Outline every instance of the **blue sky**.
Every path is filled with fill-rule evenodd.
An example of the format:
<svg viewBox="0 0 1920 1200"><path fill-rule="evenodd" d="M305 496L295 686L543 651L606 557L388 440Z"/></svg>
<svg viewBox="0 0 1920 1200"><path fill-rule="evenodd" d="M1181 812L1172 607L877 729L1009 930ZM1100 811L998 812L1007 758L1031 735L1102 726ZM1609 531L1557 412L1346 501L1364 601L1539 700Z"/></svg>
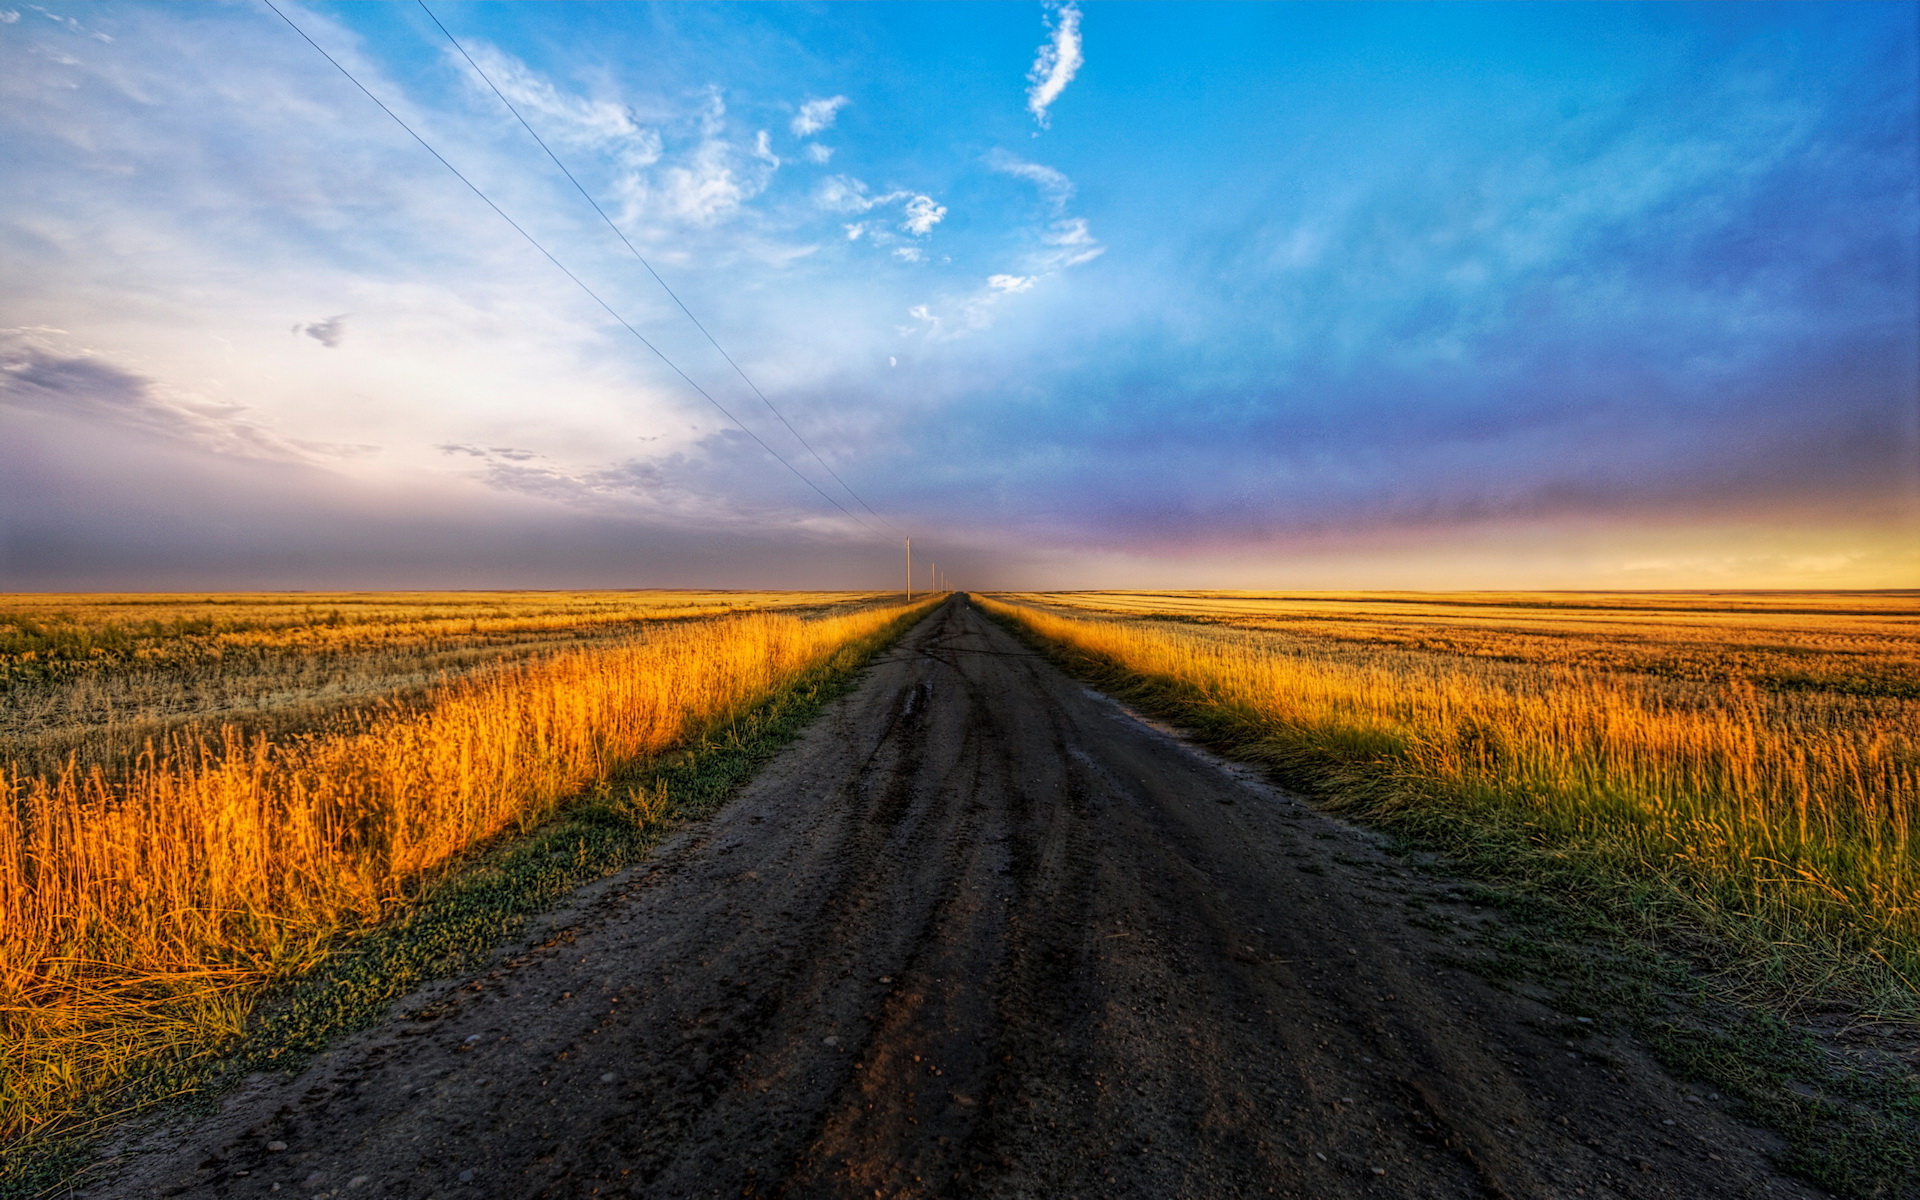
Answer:
<svg viewBox="0 0 1920 1200"><path fill-rule="evenodd" d="M0 588L888 584L902 530L970 586L1474 587L1911 586L1920 582L1920 130L1915 5L527 5L430 2L433 11L874 518L776 420L616 239L417 5L281 5L291 18L722 404L866 525L822 499L656 359L262 4L28 6L0 0L0 369Z"/></svg>

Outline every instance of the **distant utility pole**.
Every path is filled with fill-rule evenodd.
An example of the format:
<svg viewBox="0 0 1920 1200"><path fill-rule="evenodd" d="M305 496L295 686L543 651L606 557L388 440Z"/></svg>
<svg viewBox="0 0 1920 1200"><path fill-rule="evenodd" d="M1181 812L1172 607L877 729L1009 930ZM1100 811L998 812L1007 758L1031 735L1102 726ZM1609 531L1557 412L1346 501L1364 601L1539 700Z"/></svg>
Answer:
<svg viewBox="0 0 1920 1200"><path fill-rule="evenodd" d="M930 578L930 592L937 592L939 589L938 585L937 564L930 562L929 566Z"/></svg>
<svg viewBox="0 0 1920 1200"><path fill-rule="evenodd" d="M912 570L911 547L911 540L909 536L906 540L906 598L909 603L912 598Z"/></svg>

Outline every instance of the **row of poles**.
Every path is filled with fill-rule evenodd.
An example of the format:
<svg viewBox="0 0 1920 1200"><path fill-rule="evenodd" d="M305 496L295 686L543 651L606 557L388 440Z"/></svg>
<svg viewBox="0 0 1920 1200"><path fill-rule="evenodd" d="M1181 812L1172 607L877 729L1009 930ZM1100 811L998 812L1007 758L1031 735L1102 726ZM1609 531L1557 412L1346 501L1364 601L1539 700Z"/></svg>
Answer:
<svg viewBox="0 0 1920 1200"><path fill-rule="evenodd" d="M905 541L906 567L906 598L910 602L913 596L914 579L913 570L911 538L907 537ZM950 590L947 579L938 569L937 563L928 563L929 574L929 590L935 592Z"/></svg>

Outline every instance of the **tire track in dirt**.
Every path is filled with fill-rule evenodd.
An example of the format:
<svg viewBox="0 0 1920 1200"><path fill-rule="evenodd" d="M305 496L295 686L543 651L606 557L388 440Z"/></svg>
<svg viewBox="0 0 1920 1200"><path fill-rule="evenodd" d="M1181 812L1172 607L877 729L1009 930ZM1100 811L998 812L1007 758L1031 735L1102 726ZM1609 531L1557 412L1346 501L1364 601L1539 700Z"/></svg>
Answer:
<svg viewBox="0 0 1920 1200"><path fill-rule="evenodd" d="M83 1195L211 1197L850 1196L1783 1197L1814 1194L1770 1169L1767 1138L1686 1093L1629 1043L1583 1035L1571 1020L1454 967L1442 940L1407 923L1406 901L1457 902L1447 886L1388 859L1367 836L1321 816L1089 693L958 598L921 623L719 815L668 840L651 863L590 888L490 971L409 997L387 1025L347 1041L297 1079L258 1079L200 1124L160 1130L124 1152Z"/></svg>

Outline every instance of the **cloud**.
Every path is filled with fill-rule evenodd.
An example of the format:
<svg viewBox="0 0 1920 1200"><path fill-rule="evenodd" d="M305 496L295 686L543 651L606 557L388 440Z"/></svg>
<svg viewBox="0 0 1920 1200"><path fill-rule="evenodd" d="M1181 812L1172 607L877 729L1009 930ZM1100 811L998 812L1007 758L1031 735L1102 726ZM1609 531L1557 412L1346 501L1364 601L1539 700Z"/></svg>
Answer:
<svg viewBox="0 0 1920 1200"><path fill-rule="evenodd" d="M832 158L834 152L832 148L816 143L808 143L804 148L803 153L805 158L812 163L824 165Z"/></svg>
<svg viewBox="0 0 1920 1200"><path fill-rule="evenodd" d="M600 464L571 463L529 450L451 442L436 447L446 456L475 460L464 476L493 491L538 499L585 513L666 521L674 526L740 533L748 529L762 533L775 526L845 538L858 527L839 514L795 513L787 505L771 505L729 477L741 471L761 480L768 478L763 451L739 433L728 433L706 449L713 452L700 464L682 454L655 460L632 459Z"/></svg>
<svg viewBox="0 0 1920 1200"><path fill-rule="evenodd" d="M900 204L902 216L898 229L914 237L924 238L946 217L948 210L928 195L905 190L897 190L879 195L872 195L864 182L850 176L836 175L823 180L815 191L815 204L828 211L845 214L865 214L879 207ZM863 236L880 245L891 246L899 241L898 237L884 228L879 221L849 224L845 226L848 240L858 240ZM896 250L897 256L910 261L919 261L919 254L901 254Z"/></svg>
<svg viewBox="0 0 1920 1200"><path fill-rule="evenodd" d="M740 175L734 168L732 146L716 139L703 142L695 151L686 165L666 168L660 193L667 214L698 224L710 224L735 210L764 187L764 181Z"/></svg>
<svg viewBox="0 0 1920 1200"><path fill-rule="evenodd" d="M1065 174L1051 167L1024 160L996 147L985 158L986 165L994 171L1027 180L1035 184L1043 196L1057 211L1063 209L1074 193L1074 185Z"/></svg>
<svg viewBox="0 0 1920 1200"><path fill-rule="evenodd" d="M1050 40L1041 46L1027 77L1032 85L1028 92L1028 108L1041 128L1050 128L1050 108L1074 77L1084 61L1080 31L1080 10L1073 2L1050 6L1047 23L1051 28Z"/></svg>
<svg viewBox="0 0 1920 1200"><path fill-rule="evenodd" d="M471 48L476 61L512 103L549 136L610 159L617 172L607 189L623 199L622 224L647 216L695 226L711 226L732 215L767 189L782 163L764 129L737 143L727 137L727 106L720 88L708 88L696 110L664 111L660 129L641 123L633 107L616 100L573 95L499 50L481 43ZM466 76L487 101L495 103L484 81L468 72Z"/></svg>
<svg viewBox="0 0 1920 1200"><path fill-rule="evenodd" d="M608 99L591 99L562 93L554 84L525 66L522 62L483 42L468 46L475 61L499 90L548 136L579 145L613 150L630 166L647 166L659 158L663 147L658 132L642 127L626 105ZM450 46L444 54L489 104L498 105L485 81L472 75L463 58Z"/></svg>
<svg viewBox="0 0 1920 1200"><path fill-rule="evenodd" d="M930 305L912 314L927 323L923 328L907 327L913 333L925 332L933 340L954 340L993 326L997 307L1006 297L1030 290L1042 278L1088 262L1104 254L1106 247L1092 236L1087 219L1065 215L1066 205L1075 193L1072 181L1056 168L1025 160L996 147L983 160L990 170L1033 183L1052 211L1054 220L1022 231L1029 247L1020 273L1004 272L988 275L985 286L958 297L948 297L939 303L946 317L934 319Z"/></svg>
<svg viewBox="0 0 1920 1200"><path fill-rule="evenodd" d="M115 40L104 32L90 31L74 18L54 13L38 5L28 5L27 7L39 13L54 23L62 25L76 33L84 34L99 42L111 43ZM0 24L11 24L18 20L18 12L10 12L0 15Z"/></svg>
<svg viewBox="0 0 1920 1200"><path fill-rule="evenodd" d="M1070 178L1055 168L1021 158L996 147L983 159L990 170L1033 183L1057 217L1035 236L1046 249L1030 257L1029 270L1042 275L1085 263L1105 252L1105 248L1092 237L1086 218L1066 216L1066 207L1076 190Z"/></svg>
<svg viewBox="0 0 1920 1200"><path fill-rule="evenodd" d="M212 401L162 384L92 352L61 349L62 330L39 328L0 329L0 407L158 435L215 453L244 458L313 462L367 454L378 447L319 443L289 438L242 416L244 407Z"/></svg>
<svg viewBox="0 0 1920 1200"><path fill-rule="evenodd" d="M947 209L922 193L910 197L904 204L905 219L901 225L902 229L916 236L924 237L946 216Z"/></svg>
<svg viewBox="0 0 1920 1200"><path fill-rule="evenodd" d="M333 315L323 321L297 324L292 327L292 332L296 335L305 334L330 349L338 347L344 338L345 332L345 322L350 313Z"/></svg>
<svg viewBox="0 0 1920 1200"><path fill-rule="evenodd" d="M869 195L867 187L862 181L845 175L835 175L823 180L815 191L815 202L821 207L830 211L842 213L865 213L881 201Z"/></svg>
<svg viewBox="0 0 1920 1200"><path fill-rule="evenodd" d="M1423 42L1392 78L1333 70L1280 113L1257 67L1153 98L1156 118L1176 130L1213 112L1270 115L1269 145L1313 145L1273 187L1270 162L1159 137L1061 169L944 135L857 145L819 165L805 138L761 142L756 131L787 126L809 84L742 51L656 65L611 43L544 47L524 87L551 93L531 122L630 234L830 460L891 515L1074 556L1093 546L1277 562L1271 540L1415 528L1408 545L1504 520L1629 525L1712 503L1765 515L1831 504L1886 511L1920 479L1914 380L1911 46L1899 20L1846 9L1851 48L1820 33L1783 58L1779 38L1652 61L1621 41L1618 67L1459 74L1453 41ZM759 510L783 515L820 502L777 468L722 449L716 420L605 322L396 130L378 136L321 58L240 9L115 8L115 45L103 47L21 5L21 22L0 27L0 137L13 153L0 223L13 231L0 327L63 323L76 338L0 358L0 528L29 504L91 529L141 507L126 471L102 446L250 479L327 475L327 487L368 496L400 479L466 513L537 512L557 530L655 512L642 467L658 469L695 499L745 483ZM313 29L463 166L582 272L628 271L598 258L607 239L492 96L418 61L352 6L315 10ZM203 495L184 485L169 554L188 562L231 541ZM364 467L289 470L304 451L276 431L388 447ZM347 309L356 355L312 355L286 318ZM795 227L829 246L782 279L764 246ZM641 275L632 281L635 322L669 316L694 350L706 349ZM939 128L990 127L992 95L962 98ZM918 94L904 71L858 115L897 113ZM956 206L921 234L908 204L927 185ZM1638 545L1625 560L1686 574L1685 553ZM339 508L278 525L304 550ZM73 463L64 493L40 484L57 452ZM1362 67L1380 52L1366 40L1328 51ZM858 171L834 204L817 204L816 187ZM423 533L393 555L452 553ZM1076 101L1071 122L1130 120ZM1210 69L1203 37L1175 73ZM1180 190L1198 171L1211 181L1203 204ZM257 519L237 487L229 511ZM740 543L712 538L715 563Z"/></svg>
<svg viewBox="0 0 1920 1200"><path fill-rule="evenodd" d="M1093 238L1085 218L1073 217L1054 222L1042 237L1043 244L1053 248L1038 257L1048 271L1075 266L1090 261L1105 252L1106 247Z"/></svg>
<svg viewBox="0 0 1920 1200"><path fill-rule="evenodd" d="M802 105L798 113L791 121L790 128L795 135L804 137L813 135L833 126L839 110L850 102L844 95L837 95L829 98L809 100Z"/></svg>

